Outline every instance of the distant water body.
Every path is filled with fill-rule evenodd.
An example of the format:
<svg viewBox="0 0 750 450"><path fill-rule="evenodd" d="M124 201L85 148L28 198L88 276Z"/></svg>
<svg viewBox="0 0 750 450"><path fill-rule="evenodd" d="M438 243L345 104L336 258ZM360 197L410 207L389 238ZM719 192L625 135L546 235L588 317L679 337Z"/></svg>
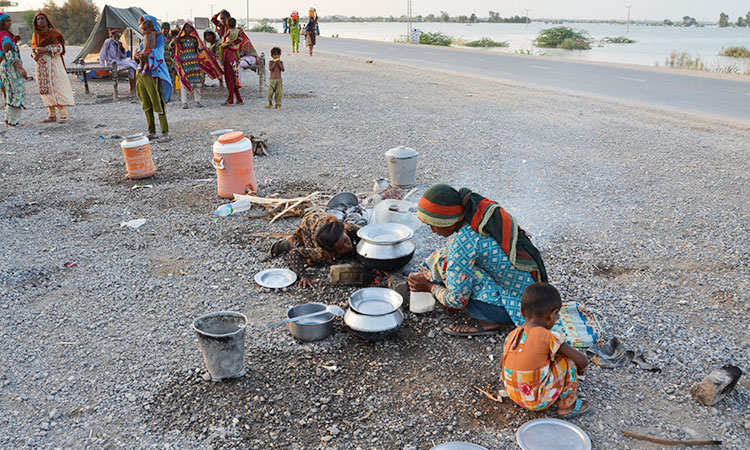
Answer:
<svg viewBox="0 0 750 450"><path fill-rule="evenodd" d="M484 23L467 24L449 23L415 23L414 27L424 32L441 32L451 37L469 41L487 37L497 41L509 41L510 47L489 50L514 53L518 50L532 50L536 54L590 61L608 62L654 66L657 62L661 67L672 51L689 53L693 57L698 56L710 66L734 64L744 68L746 61L733 58L719 57L718 53L724 48L735 46L744 46L750 48L750 28L678 27L631 25L627 35L625 25L614 24L580 23L546 24L542 22L532 22L528 26L524 24ZM625 36L638 42L632 44L594 44L591 50L566 50L531 47L540 30L562 25L586 31L594 40L608 37ZM321 35L327 37L338 34L339 38L349 38L391 42L407 34L406 23L320 23ZM280 23L275 25L279 31L283 29Z"/></svg>

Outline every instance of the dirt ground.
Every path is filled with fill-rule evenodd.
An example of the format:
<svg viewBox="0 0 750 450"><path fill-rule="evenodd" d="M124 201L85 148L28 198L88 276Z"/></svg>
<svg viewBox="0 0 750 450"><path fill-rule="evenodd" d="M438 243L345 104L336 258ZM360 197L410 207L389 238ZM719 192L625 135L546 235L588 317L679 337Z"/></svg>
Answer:
<svg viewBox="0 0 750 450"><path fill-rule="evenodd" d="M419 150L418 194L436 181L470 188L502 203L533 237L564 300L579 300L597 314L607 331L663 370L658 375L630 366L612 371L592 366L579 386L593 410L571 421L588 432L595 448L641 449L659 446L623 437L623 430L673 439L721 439L729 449L750 448L750 383L745 375L733 393L711 408L693 401L688 388L715 367L729 363L750 369L750 250L748 141L746 128L565 94L318 53L313 57L285 54L284 109L264 111L264 101L243 88L246 105L222 108L223 92L209 87L203 109L179 109L179 96L168 108L173 143L152 145L157 174L147 180L127 180L119 143L125 135L146 130L140 105L131 98L102 104L110 82L94 82L91 97L74 81L78 105L70 110L69 124L40 125L45 113L33 83L27 83L29 102L22 129L0 131L0 336L5 364L0 369L0 445L4 448L251 448L426 449L445 441L469 441L493 449L517 448L515 432L523 423L548 414L526 412L509 401L494 403L472 387L498 392L504 331L498 336L458 340L441 330L462 315L441 310L419 316L406 312L406 323L392 339L375 343L360 340L338 321L333 336L319 343L296 343L284 327L266 328L265 323L283 318L287 307L317 300L343 306L354 288L330 286L325 267L314 270L319 288L264 292L252 280L264 268L285 266L282 260L260 261L273 239L251 237L250 232L291 233L298 220L289 218L270 225L256 209L227 218L213 218L212 211L225 201L217 196L211 159L211 130L229 127L268 137L270 156L254 159L260 194L289 196L311 192L370 192L374 180L388 176L383 152L402 143ZM222 383L204 381L204 366L191 324L198 315L219 310L241 311L250 318L246 341L247 376ZM445 241L422 228L415 237L418 249L410 268ZM139 217L148 221L136 231L119 224Z"/></svg>

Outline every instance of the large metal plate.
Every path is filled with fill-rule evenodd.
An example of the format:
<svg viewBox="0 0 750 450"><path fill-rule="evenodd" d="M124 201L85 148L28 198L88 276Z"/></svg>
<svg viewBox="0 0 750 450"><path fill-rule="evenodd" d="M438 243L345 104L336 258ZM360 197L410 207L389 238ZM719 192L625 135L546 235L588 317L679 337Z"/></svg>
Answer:
<svg viewBox="0 0 750 450"><path fill-rule="evenodd" d="M382 223L380 224L372 224L361 227L357 234L360 238L368 242L381 245L386 245L398 243L410 239L413 235L413 230L409 227L405 225L397 223Z"/></svg>
<svg viewBox="0 0 750 450"><path fill-rule="evenodd" d="M571 423L563 420L552 418L544 418L530 421L521 426L516 433L517 441L520 446L523 450L592 450L591 442L589 437L582 429Z"/></svg>
<svg viewBox="0 0 750 450"><path fill-rule="evenodd" d="M433 447L429 450L488 450L487 448L482 446L466 442L446 442Z"/></svg>
<svg viewBox="0 0 750 450"><path fill-rule="evenodd" d="M380 316L389 314L400 308L403 302L403 297L394 290L383 288L366 288L355 291L349 298L349 306L356 312L368 316Z"/></svg>
<svg viewBox="0 0 750 450"><path fill-rule="evenodd" d="M262 287L274 289L279 289L287 287L293 284L297 280L297 275L293 272L291 270L274 268L275 269L267 269L260 272L255 275L255 281Z"/></svg>

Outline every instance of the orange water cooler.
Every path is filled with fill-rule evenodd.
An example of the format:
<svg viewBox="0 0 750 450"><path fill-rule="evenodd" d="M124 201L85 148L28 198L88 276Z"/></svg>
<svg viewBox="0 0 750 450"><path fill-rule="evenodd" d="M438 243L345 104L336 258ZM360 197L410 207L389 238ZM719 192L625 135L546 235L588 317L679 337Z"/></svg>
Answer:
<svg viewBox="0 0 750 450"><path fill-rule="evenodd" d="M257 191L257 182L254 172L252 143L242 132L234 131L222 135L213 145L213 158L212 163L217 173L217 190L220 197L233 199L235 194L246 194L248 189L253 192Z"/></svg>
<svg viewBox="0 0 750 450"><path fill-rule="evenodd" d="M150 149L150 144L149 139L142 133L127 136L121 143L121 147L125 161L127 174L130 179L141 179L151 177L155 172L155 168Z"/></svg>

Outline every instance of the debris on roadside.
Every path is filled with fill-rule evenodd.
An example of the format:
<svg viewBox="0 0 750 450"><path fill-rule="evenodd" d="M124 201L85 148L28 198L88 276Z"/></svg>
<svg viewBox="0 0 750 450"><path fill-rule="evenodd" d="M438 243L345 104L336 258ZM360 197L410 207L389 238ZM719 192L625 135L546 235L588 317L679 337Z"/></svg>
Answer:
<svg viewBox="0 0 750 450"><path fill-rule="evenodd" d="M700 403L706 406L710 406L720 401L733 390L742 374L742 370L735 366L731 365L726 365L712 371L700 382L693 385L690 390L691 395Z"/></svg>

